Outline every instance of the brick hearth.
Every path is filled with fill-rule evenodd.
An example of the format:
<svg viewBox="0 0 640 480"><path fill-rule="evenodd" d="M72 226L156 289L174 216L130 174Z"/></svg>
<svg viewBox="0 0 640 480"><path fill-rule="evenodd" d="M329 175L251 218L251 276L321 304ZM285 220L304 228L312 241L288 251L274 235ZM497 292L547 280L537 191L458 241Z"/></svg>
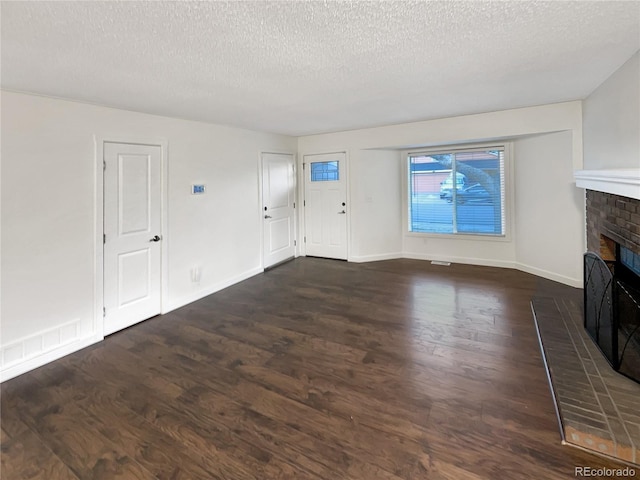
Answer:
<svg viewBox="0 0 640 480"><path fill-rule="evenodd" d="M582 306L569 299L557 298L535 298L532 302L532 308L551 385L564 441L569 444L634 464L640 464L640 412L638 406L640 395L640 385L614 371L583 328L582 321Z"/></svg>
<svg viewBox="0 0 640 480"><path fill-rule="evenodd" d="M588 335L583 326L583 307L572 300L553 298L537 298L531 303L555 401L564 441L570 444L635 464L640 464L640 385L614 371L596 345ZM606 261L612 262L616 260L616 243L640 255L640 200L609 193L586 189L586 202L587 250L599 255Z"/></svg>

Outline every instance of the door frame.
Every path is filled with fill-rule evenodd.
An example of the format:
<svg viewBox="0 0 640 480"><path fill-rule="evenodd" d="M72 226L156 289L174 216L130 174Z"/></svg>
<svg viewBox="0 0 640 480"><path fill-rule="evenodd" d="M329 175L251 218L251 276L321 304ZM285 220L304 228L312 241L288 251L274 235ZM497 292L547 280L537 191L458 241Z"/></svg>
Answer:
<svg viewBox="0 0 640 480"><path fill-rule="evenodd" d="M168 214L168 164L167 160L168 148L168 141L164 138L152 138L117 134L101 135L95 134L94 139L94 171L95 175L94 192L94 254L95 262L94 285L94 314L93 329L100 338L104 339L104 239L104 149L105 143L112 143L129 144L160 147L161 165L161 235L163 239L161 243L161 276L160 280L161 288L161 314L166 313L168 301Z"/></svg>
<svg viewBox="0 0 640 480"><path fill-rule="evenodd" d="M338 149L334 150L313 152L306 152L299 155L298 181L301 186L298 190L299 194L298 202L301 207L299 215L300 219L299 223L300 227L299 236L303 241L299 242L300 250L300 255L306 256L306 243L304 240L306 236L305 211L304 212L306 193L306 170L303 166L306 162L305 158L309 156L331 154L344 154L345 158L345 183L347 204L346 215L346 233L347 261L351 261L351 250L350 246L351 238L351 213L353 205L351 197L350 179L351 177L349 152L348 149Z"/></svg>
<svg viewBox="0 0 640 480"><path fill-rule="evenodd" d="M261 151L258 156L258 199L259 203L258 208L258 220L260 223L260 266L264 272L265 266L264 249L265 235L265 231L263 205L263 196L264 192L263 185L263 157L265 154L286 155L291 155L293 159L293 166L294 170L293 174L294 182L294 200L295 204L294 213L294 224L293 228L295 245L294 252L294 259L301 255L301 242L298 241L299 237L298 227L300 223L300 203L298 198L300 189L298 187L298 154L291 152L270 150L268 151Z"/></svg>

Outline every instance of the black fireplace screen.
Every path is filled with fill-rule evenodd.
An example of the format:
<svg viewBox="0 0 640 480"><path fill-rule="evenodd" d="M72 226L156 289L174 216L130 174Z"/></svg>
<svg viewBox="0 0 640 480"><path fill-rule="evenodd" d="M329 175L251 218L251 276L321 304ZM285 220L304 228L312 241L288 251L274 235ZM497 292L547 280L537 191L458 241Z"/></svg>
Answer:
<svg viewBox="0 0 640 480"><path fill-rule="evenodd" d="M618 368L619 372L640 382L640 292L621 280L616 280L614 286L618 323L618 349L619 353Z"/></svg>
<svg viewBox="0 0 640 480"><path fill-rule="evenodd" d="M634 289L631 285L615 275L615 264L608 264L597 255L589 251L584 257L584 326L587 331L614 369L640 383L640 292Z"/></svg>
<svg viewBox="0 0 640 480"><path fill-rule="evenodd" d="M614 369L618 368L616 364L617 355L613 355L617 350L617 338L613 333L614 329L613 312L613 275L605 262L596 254L589 252L584 255L584 310L585 328L595 342L609 361Z"/></svg>

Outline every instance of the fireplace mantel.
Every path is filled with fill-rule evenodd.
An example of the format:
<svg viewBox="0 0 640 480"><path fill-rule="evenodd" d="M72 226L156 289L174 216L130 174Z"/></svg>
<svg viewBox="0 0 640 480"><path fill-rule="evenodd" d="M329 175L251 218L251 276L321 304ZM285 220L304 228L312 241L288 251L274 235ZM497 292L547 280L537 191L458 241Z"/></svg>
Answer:
<svg viewBox="0 0 640 480"><path fill-rule="evenodd" d="M574 172L574 177L576 181L576 186L590 190L604 192L640 200L640 167L635 169L581 170Z"/></svg>

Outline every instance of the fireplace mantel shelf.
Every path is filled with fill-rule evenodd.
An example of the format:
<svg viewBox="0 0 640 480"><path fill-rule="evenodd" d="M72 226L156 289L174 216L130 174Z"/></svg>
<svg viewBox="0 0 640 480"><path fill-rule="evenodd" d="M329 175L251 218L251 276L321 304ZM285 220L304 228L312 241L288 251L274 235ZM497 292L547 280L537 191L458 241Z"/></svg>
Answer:
<svg viewBox="0 0 640 480"><path fill-rule="evenodd" d="M620 169L598 170L580 170L574 172L574 177L576 181L576 186L590 190L614 194L626 197L640 200L640 168L634 169Z"/></svg>

